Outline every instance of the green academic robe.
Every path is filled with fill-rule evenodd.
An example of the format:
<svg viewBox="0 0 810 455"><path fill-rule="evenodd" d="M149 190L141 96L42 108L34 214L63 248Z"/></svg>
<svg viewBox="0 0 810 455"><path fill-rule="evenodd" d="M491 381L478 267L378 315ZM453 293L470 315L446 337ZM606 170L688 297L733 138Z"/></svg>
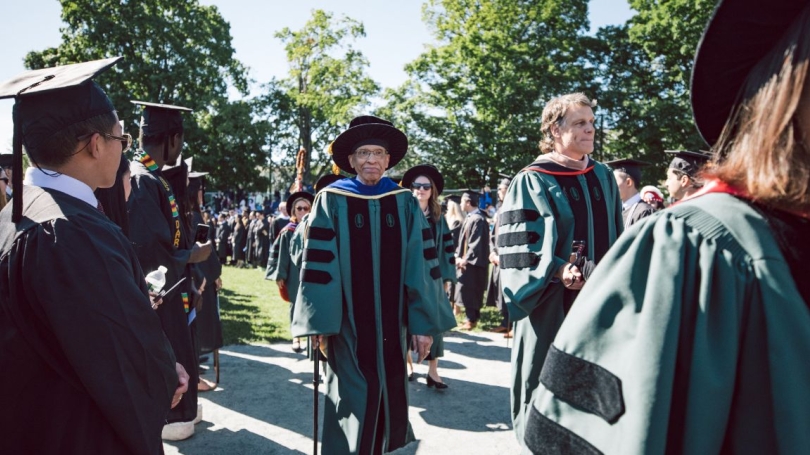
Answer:
<svg viewBox="0 0 810 455"><path fill-rule="evenodd" d="M622 231L621 201L613 173L603 164L591 161L585 171L573 171L555 164L542 157L537 162L516 176L506 194L499 217L498 247L503 298L508 307L510 319L515 323L512 356L512 381L511 405L514 429L519 441L523 441L523 434L527 412L538 389L541 369L548 349L576 295L576 291L567 290L554 275L561 266L569 262L574 240L586 242L585 256L597 262Z"/></svg>
<svg viewBox="0 0 810 455"><path fill-rule="evenodd" d="M434 241L437 247L437 250L442 283L450 282L456 284L455 253L455 247L452 234L443 215L437 224L429 220L430 225L434 235ZM433 342L428 359L436 359L444 356L444 349L443 334L438 334L433 337ZM439 310L446 313L443 318L454 318L449 300L446 293L442 293Z"/></svg>
<svg viewBox="0 0 810 455"><path fill-rule="evenodd" d="M291 242L297 223L290 223L283 228L273 244L272 252L268 264L265 278L272 281L283 280L286 292L289 297L291 305L294 304L295 298L299 285L300 265L291 260L290 250ZM292 315L292 306L291 308L291 317Z"/></svg>
<svg viewBox="0 0 810 455"><path fill-rule="evenodd" d="M291 297L294 303L300 285L300 270L302 266L304 249L304 237L308 224L309 214L306 214L296 226L291 236L289 246L289 254L292 268L296 271L295 289L288 289ZM306 337L306 354L308 359L314 361L315 351L309 337ZM294 306L291 302L291 314L294 310Z"/></svg>
<svg viewBox="0 0 810 455"><path fill-rule="evenodd" d="M292 328L293 336L327 335L326 397L323 428L323 454L375 454L396 450L414 439L408 419L408 386L405 363L406 349L406 326L412 334L435 336L453 327L456 321L439 310L442 299L441 274L430 228L416 201L409 192L385 178L379 185L383 190L366 196L351 189L362 186L353 179L344 179L343 187L327 187L315 198L305 237L300 288L295 306Z"/></svg>
<svg viewBox="0 0 810 455"><path fill-rule="evenodd" d="M758 454L806 454L810 445L810 308L802 297L766 220L747 203L727 194L709 194L692 199L639 222L621 237L592 275L558 333L549 352L526 431L526 444L534 453L687 454L743 453Z"/></svg>

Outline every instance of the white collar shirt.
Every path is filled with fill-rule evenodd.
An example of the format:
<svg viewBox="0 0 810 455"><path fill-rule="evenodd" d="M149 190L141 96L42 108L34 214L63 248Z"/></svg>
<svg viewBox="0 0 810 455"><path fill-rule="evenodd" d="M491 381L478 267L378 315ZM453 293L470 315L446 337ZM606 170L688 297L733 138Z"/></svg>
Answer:
<svg viewBox="0 0 810 455"><path fill-rule="evenodd" d="M74 178L64 174L48 175L42 171L34 167L29 167L26 171L23 183L26 185L30 185L59 191L81 200L87 203L96 209L99 203L90 187L84 183ZM52 174L55 171L47 171Z"/></svg>

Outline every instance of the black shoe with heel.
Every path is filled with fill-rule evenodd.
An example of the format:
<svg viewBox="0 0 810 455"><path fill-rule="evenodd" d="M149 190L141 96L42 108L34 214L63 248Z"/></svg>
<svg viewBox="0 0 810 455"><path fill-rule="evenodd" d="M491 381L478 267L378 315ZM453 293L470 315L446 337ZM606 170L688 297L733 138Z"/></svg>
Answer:
<svg viewBox="0 0 810 455"><path fill-rule="evenodd" d="M435 386L437 390L441 390L449 388L448 387L448 385L442 382L435 381L430 375L426 375L427 381L427 385L429 388Z"/></svg>

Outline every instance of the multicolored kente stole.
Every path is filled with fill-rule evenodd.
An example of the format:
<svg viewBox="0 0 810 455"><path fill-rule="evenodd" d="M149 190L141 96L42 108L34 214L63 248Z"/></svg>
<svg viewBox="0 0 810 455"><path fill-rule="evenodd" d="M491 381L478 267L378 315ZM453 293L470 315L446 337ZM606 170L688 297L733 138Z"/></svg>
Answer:
<svg viewBox="0 0 810 455"><path fill-rule="evenodd" d="M175 248L180 248L181 230L179 214L179 210L170 185L161 175L157 176L167 193L173 219L174 219L175 231L173 237L173 244ZM144 165L149 171L151 173L158 172L159 168L155 161L145 152L142 151L141 155L138 157L138 161Z"/></svg>

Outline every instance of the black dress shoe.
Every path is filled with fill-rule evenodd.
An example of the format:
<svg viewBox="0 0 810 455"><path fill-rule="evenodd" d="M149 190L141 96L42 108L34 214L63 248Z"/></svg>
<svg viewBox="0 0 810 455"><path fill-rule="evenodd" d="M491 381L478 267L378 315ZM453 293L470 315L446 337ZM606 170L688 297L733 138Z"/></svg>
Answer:
<svg viewBox="0 0 810 455"><path fill-rule="evenodd" d="M448 385L442 382L436 381L429 375L426 376L427 380L427 384L429 388L435 386L437 390L447 389Z"/></svg>
<svg viewBox="0 0 810 455"><path fill-rule="evenodd" d="M409 382L413 382L415 378L413 373L411 373L410 375L409 373L408 380Z"/></svg>

